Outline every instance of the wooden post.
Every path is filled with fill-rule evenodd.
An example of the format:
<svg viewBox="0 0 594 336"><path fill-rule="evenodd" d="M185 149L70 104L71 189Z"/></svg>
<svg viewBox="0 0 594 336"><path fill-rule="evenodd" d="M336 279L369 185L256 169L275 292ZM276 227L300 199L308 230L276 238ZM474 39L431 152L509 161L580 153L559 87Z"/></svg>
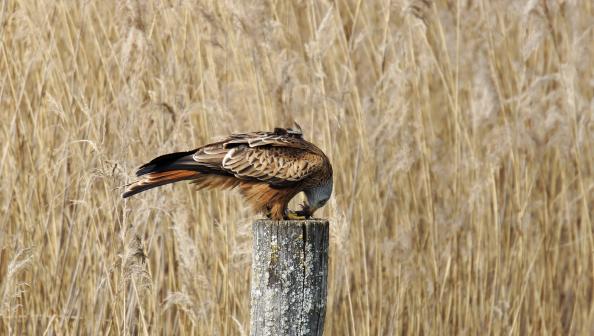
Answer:
<svg viewBox="0 0 594 336"><path fill-rule="evenodd" d="M323 335L327 289L329 225L328 220L295 220L277 221L261 219L253 224L253 245L251 299L251 336L286 335Z"/></svg>

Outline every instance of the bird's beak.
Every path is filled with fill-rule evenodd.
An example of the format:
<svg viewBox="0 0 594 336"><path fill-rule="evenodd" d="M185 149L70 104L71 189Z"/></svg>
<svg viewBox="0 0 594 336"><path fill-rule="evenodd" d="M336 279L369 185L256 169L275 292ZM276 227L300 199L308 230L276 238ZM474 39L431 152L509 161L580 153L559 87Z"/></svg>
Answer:
<svg viewBox="0 0 594 336"><path fill-rule="evenodd" d="M310 213L309 212L310 216L310 217L314 217L313 216L315 212L316 211L320 208L318 207L314 207L316 206L311 207L310 205L309 209Z"/></svg>

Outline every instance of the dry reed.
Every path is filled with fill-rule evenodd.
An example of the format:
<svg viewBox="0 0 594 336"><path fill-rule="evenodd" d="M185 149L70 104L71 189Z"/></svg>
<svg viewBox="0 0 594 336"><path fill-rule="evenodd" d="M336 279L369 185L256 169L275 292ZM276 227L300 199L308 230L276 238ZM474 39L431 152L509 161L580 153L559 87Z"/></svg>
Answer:
<svg viewBox="0 0 594 336"><path fill-rule="evenodd" d="M590 1L563 0L317 1L129 1L116 5L109 1L7 1L0 2L0 321L0 334L169 334L228 335L249 333L250 223L254 217L236 194L194 191L184 183L151 191L129 200L120 199L121 186L132 180L135 167L159 154L191 148L232 132L259 130L300 122L309 138L327 151L335 167L335 195L322 214L332 221L327 335L561 335L588 335L594 333L594 238L593 234L594 184L594 4Z"/></svg>

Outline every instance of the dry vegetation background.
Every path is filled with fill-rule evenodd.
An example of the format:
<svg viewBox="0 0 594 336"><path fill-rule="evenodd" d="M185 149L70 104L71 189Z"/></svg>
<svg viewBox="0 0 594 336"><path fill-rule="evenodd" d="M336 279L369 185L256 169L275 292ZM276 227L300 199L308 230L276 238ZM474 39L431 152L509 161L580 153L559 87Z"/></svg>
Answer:
<svg viewBox="0 0 594 336"><path fill-rule="evenodd" d="M232 335L249 333L249 281L252 215L235 193L195 192L185 182L122 201L120 187L131 180L136 167L155 156L175 150L186 150L232 132L259 130L301 122L307 137L327 151L335 167L335 196L320 215L331 218L331 273L326 323L326 335L464 334L557 335L594 333L594 199L594 3L588 0L366 1L127 1L10 1L0 1L0 334L163 334Z"/></svg>

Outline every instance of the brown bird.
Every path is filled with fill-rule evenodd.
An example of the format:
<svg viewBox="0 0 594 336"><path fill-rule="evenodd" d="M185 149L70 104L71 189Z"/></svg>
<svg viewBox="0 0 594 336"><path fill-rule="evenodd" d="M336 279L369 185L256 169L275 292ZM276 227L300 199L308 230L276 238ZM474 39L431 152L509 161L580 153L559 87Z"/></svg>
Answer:
<svg viewBox="0 0 594 336"><path fill-rule="evenodd" d="M190 151L173 153L160 156L140 167L135 175L143 178L129 186L123 196L125 198L152 188L184 180L190 180L197 185L198 189L218 188L227 189L238 187L241 193L255 211L265 213L268 217L276 220L310 218L317 209L325 205L331 195L333 187L333 172L328 157L315 145L303 139L302 129L297 124L295 128L275 128L273 132L258 132L234 134L223 140ZM288 211L288 202L300 192L305 192L306 200L300 211Z"/></svg>

